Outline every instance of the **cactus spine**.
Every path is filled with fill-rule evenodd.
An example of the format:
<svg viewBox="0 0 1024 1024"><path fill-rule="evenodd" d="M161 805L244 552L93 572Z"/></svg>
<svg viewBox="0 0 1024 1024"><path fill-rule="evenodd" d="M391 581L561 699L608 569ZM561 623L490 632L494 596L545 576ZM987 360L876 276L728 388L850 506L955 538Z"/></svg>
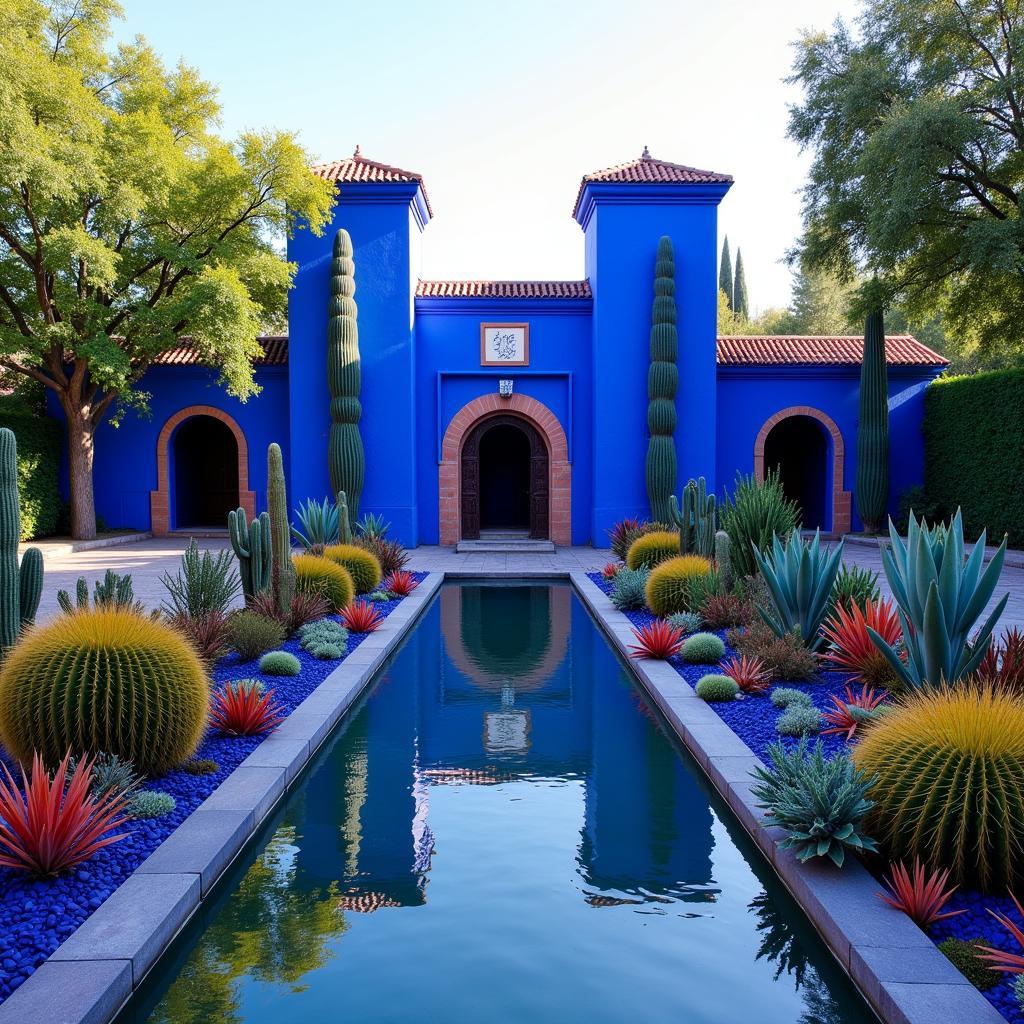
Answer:
<svg viewBox="0 0 1024 1024"><path fill-rule="evenodd" d="M43 568L41 552L35 547L27 549L19 566L18 547L20 536L20 513L17 483L17 452L15 434L8 428L0 428L0 654L4 653L15 643L22 628L34 622L42 590Z"/></svg>
<svg viewBox="0 0 1024 1024"><path fill-rule="evenodd" d="M345 491L349 502L349 527L355 523L365 473L365 456L359 426L361 414L360 392L361 374L358 340L357 307L353 297L355 290L353 253L351 239L346 229L339 229L335 237L332 262L327 354L327 374L331 397L331 423L328 447L330 480L333 492Z"/></svg>
<svg viewBox="0 0 1024 1024"><path fill-rule="evenodd" d="M874 308L866 318L863 358L861 368L857 444L857 470L855 490L856 507L867 531L875 534L882 529L888 498L888 418L887 373L883 313L880 308Z"/></svg>
<svg viewBox="0 0 1024 1024"><path fill-rule="evenodd" d="M652 519L658 522L668 522L677 472L677 464L674 435L676 424L675 398L678 384L678 351L675 292L675 268L672 243L668 236L663 236L658 242L650 339L650 364L648 378L648 426L650 437L646 462L646 481Z"/></svg>
<svg viewBox="0 0 1024 1024"><path fill-rule="evenodd" d="M291 606L295 591L295 571L291 556L287 498L282 453L278 444L273 443L268 446L268 499L271 545L271 587L276 607L283 613L287 613Z"/></svg>
<svg viewBox="0 0 1024 1024"><path fill-rule="evenodd" d="M733 577L731 557L731 544L729 536L724 530L719 530L714 535L714 559L724 592L728 593L732 590L733 582Z"/></svg>
<svg viewBox="0 0 1024 1024"><path fill-rule="evenodd" d="M697 554L709 560L715 552L716 508L716 495L707 493L706 479L702 477L698 480L690 479L682 491L682 511L674 494L670 498L669 520L679 528L680 554Z"/></svg>
<svg viewBox="0 0 1024 1024"><path fill-rule="evenodd" d="M349 515L346 492L342 490L338 492L337 499L339 531L339 543L344 544L352 544L353 540L352 527L352 522Z"/></svg>
<svg viewBox="0 0 1024 1024"><path fill-rule="evenodd" d="M243 590L247 603L270 585L273 561L270 516L266 511L250 523L242 507L228 513L229 534L234 552L238 561Z"/></svg>

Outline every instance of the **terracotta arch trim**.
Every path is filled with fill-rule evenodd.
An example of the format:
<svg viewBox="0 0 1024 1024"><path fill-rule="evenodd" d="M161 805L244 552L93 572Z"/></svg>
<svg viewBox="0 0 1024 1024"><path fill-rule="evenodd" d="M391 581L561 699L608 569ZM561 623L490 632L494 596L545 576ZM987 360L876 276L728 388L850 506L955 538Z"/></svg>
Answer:
<svg viewBox="0 0 1024 1024"><path fill-rule="evenodd" d="M567 546L571 544L571 466L568 460L568 447L564 429L554 414L547 406L528 396L516 394L504 400L494 393L473 399L456 413L446 429L442 442L439 469L439 530L441 545L453 545L459 542L461 531L460 484L460 460L463 444L469 432L483 420L499 415L511 415L521 418L534 427L546 444L549 457L549 524L550 538L556 545Z"/></svg>
<svg viewBox="0 0 1024 1024"><path fill-rule="evenodd" d="M225 424L231 431L236 441L238 456L238 471L239 503L251 519L255 516L255 493L249 489L248 448L246 437L237 421L227 413L214 407L203 405L193 405L174 413L163 425L157 439L157 490L151 491L151 530L155 536L166 536L170 530L170 461L169 444L174 431L185 420L198 416L208 416Z"/></svg>
<svg viewBox="0 0 1024 1024"><path fill-rule="evenodd" d="M830 435L832 442L832 532L836 534L849 533L852 525L852 493L843 489L845 466L845 443L841 432L834 420L821 410L807 406L792 406L779 411L767 419L758 432L754 446L754 474L757 481L763 481L765 476L765 446L768 435L776 425L789 418L800 416L814 419L821 423Z"/></svg>

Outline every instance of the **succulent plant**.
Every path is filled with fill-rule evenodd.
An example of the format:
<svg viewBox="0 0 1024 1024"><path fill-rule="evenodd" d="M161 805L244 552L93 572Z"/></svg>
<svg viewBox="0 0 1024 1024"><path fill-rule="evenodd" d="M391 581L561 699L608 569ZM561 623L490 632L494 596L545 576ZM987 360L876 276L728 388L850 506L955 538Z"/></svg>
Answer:
<svg viewBox="0 0 1024 1024"><path fill-rule="evenodd" d="M176 799L170 794L163 791L156 791L142 790L135 793L129 798L126 808L126 813L131 817L138 819L149 819L163 816L175 810L176 806Z"/></svg>
<svg viewBox="0 0 1024 1024"><path fill-rule="evenodd" d="M616 575L610 595L610 601L619 611L634 610L644 607L646 599L646 585L649 575L649 571L645 566L638 569L623 568Z"/></svg>
<svg viewBox="0 0 1024 1024"><path fill-rule="evenodd" d="M351 603L355 595L355 588L350 574L344 566L322 557L310 555L297 555L292 558L297 591L304 593L319 593L330 602L332 611L338 612Z"/></svg>
<svg viewBox="0 0 1024 1024"><path fill-rule="evenodd" d="M270 586L272 575L272 550L269 514L265 512L250 523L243 507L228 513L229 535L234 553L239 564L239 572L243 591L247 603Z"/></svg>
<svg viewBox="0 0 1024 1024"><path fill-rule="evenodd" d="M719 637L711 633L702 632L693 634L684 641L680 654L683 660L691 663L710 664L719 662L725 654L725 645Z"/></svg>
<svg viewBox="0 0 1024 1024"><path fill-rule="evenodd" d="M797 504L786 496L777 470L770 470L760 482L755 477L737 474L732 497L727 494L719 513L720 526L729 535L733 574L739 578L754 576L759 571L754 555L754 550L766 552L776 536L787 537L799 526L800 516Z"/></svg>
<svg viewBox="0 0 1024 1024"><path fill-rule="evenodd" d="M43 576L42 554L38 548L32 547L26 550L19 564L18 549L21 528L17 473L16 439L12 430L3 426L0 430L0 657L13 645L24 627L33 623L42 592Z"/></svg>
<svg viewBox="0 0 1024 1024"><path fill-rule="evenodd" d="M323 552L323 557L344 567L352 578L357 594L364 594L374 590L381 582L381 570L379 562L371 552L360 546L349 544L339 544L326 547Z"/></svg>
<svg viewBox="0 0 1024 1024"><path fill-rule="evenodd" d="M794 737L817 733L821 730L821 713L813 704L794 703L787 707L776 723L776 731L781 735Z"/></svg>
<svg viewBox="0 0 1024 1024"><path fill-rule="evenodd" d="M682 509L673 494L671 498L669 520L679 528L679 550L682 555L695 554L708 559L713 557L715 550L716 516L716 499L714 493L708 494L705 478L700 476L699 480L690 479L682 491Z"/></svg>
<svg viewBox="0 0 1024 1024"><path fill-rule="evenodd" d="M806 692L790 687L776 687L771 694L771 701L774 706L781 708L787 708L794 705L807 706L813 706L812 698Z"/></svg>
<svg viewBox="0 0 1024 1024"><path fill-rule="evenodd" d="M259 664L260 672L266 675L281 676L297 676L301 670L301 664L296 656L286 651L280 650L269 652L263 655Z"/></svg>
<svg viewBox="0 0 1024 1024"><path fill-rule="evenodd" d="M697 612L678 612L667 617L667 620L670 625L680 630L685 636L700 631L703 626L703 619Z"/></svg>
<svg viewBox="0 0 1024 1024"><path fill-rule="evenodd" d="M673 557L657 563L652 569L645 588L646 603L655 615L664 616L691 610L695 582L711 574L711 563L701 556L691 554Z"/></svg>
<svg viewBox="0 0 1024 1024"><path fill-rule="evenodd" d="M696 696L708 702L726 702L734 699L739 691L737 683L731 677L721 674L707 674L699 679L695 688Z"/></svg>
<svg viewBox="0 0 1024 1024"><path fill-rule="evenodd" d="M640 536L633 541L626 556L626 564L629 569L652 568L660 562L679 555L679 538L677 533L669 531L654 531Z"/></svg>

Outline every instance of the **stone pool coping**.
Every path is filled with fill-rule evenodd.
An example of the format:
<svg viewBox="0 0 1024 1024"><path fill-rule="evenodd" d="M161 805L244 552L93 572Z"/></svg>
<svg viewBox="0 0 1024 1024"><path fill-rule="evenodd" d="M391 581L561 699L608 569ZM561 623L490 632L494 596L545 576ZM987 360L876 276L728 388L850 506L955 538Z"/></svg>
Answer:
<svg viewBox="0 0 1024 1024"><path fill-rule="evenodd" d="M0 1024L109 1024L174 938L189 921L218 880L296 780L301 771L433 599L445 576L432 571L340 665L250 754L39 968L0 1005Z"/></svg>

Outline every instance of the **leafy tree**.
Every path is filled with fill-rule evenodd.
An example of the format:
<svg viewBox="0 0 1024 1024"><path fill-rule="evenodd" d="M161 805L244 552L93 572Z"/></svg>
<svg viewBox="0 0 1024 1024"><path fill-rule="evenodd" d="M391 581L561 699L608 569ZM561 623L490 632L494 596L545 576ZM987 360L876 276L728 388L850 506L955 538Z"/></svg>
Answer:
<svg viewBox="0 0 1024 1024"><path fill-rule="evenodd" d="M810 267L834 272L845 281L878 276L887 305L899 302L909 320L926 324L940 314L948 334L985 352L1020 352L1024 326L1024 233L1020 228L1024 170L1024 11L1012 0L864 0L856 31L838 21L831 32L806 33L798 42L792 81L804 87L804 99L791 110L789 134L814 155L803 197L805 229L800 251Z"/></svg>
<svg viewBox="0 0 1024 1024"><path fill-rule="evenodd" d="M720 264L719 287L720 294L725 296L726 303L729 310L733 310L733 291L734 287L732 265L727 235L723 242Z"/></svg>
<svg viewBox="0 0 1024 1024"><path fill-rule="evenodd" d="M745 319L749 318L749 307L741 251L737 249L735 269L735 280L733 292L732 308L739 317Z"/></svg>
<svg viewBox="0 0 1024 1024"><path fill-rule="evenodd" d="M838 335L858 333L858 325L849 314L849 309L854 298L855 287L826 271L808 269L801 265L794 275L792 296L789 308L789 321L786 333L817 335Z"/></svg>
<svg viewBox="0 0 1024 1024"><path fill-rule="evenodd" d="M319 234L329 219L334 187L310 173L308 158L290 133L250 132L229 143L213 133L219 111L214 88L183 63L169 70L142 39L111 49L109 29L122 10L114 0L6 0L0 7L0 366L41 383L55 395L67 419L72 531L80 539L95 536L92 472L95 430L104 417L130 407L145 410L148 396L138 386L155 359L187 335L205 360L219 367L227 391L243 400L257 392L251 363L260 352L258 332L281 322L293 270L275 248L283 234L305 224Z"/></svg>

